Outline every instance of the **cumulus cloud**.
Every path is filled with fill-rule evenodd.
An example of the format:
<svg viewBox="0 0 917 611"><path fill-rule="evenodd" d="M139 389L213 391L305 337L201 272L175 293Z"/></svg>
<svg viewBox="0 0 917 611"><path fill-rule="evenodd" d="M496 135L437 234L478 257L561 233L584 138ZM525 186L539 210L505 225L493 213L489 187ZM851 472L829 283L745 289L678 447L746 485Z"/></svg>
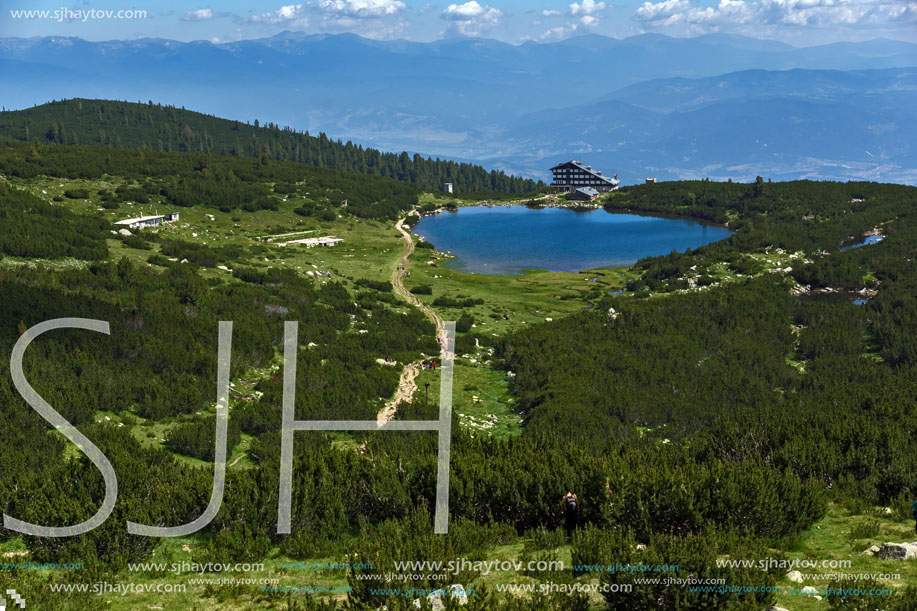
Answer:
<svg viewBox="0 0 917 611"><path fill-rule="evenodd" d="M665 0L658 2L644 2L632 16L635 20L651 27L686 26L697 31L714 31L736 26L767 25L774 26L827 26L867 24L878 25L888 24L894 21L917 22L917 2L888 0L720 0L719 5L707 7L696 6L691 0Z"/></svg>
<svg viewBox="0 0 917 611"><path fill-rule="evenodd" d="M339 16L362 19L367 18L374 18L395 15L406 8L406 4L400 0L319 0L316 6L322 12Z"/></svg>
<svg viewBox="0 0 917 611"><path fill-rule="evenodd" d="M502 11L493 7L479 4L476 0L470 0L462 4L450 4L441 15L443 19L451 22L451 28L457 33L468 36L477 35L497 25L502 17Z"/></svg>
<svg viewBox="0 0 917 611"><path fill-rule="evenodd" d="M560 11L551 9L545 9L540 12L541 16L546 17L550 17L559 16L562 14Z"/></svg>
<svg viewBox="0 0 917 611"><path fill-rule="evenodd" d="M304 16L306 9L304 4L284 5L278 10L250 17L247 21L253 23L268 24L266 25L289 24L305 27L308 23L308 19Z"/></svg>
<svg viewBox="0 0 917 611"><path fill-rule="evenodd" d="M593 28L597 26L599 22L599 14L603 12L608 6L605 2L592 0L582 0L582 2L574 2L569 5L570 15L575 17L580 15L579 24L587 28ZM576 31L576 26L571 29Z"/></svg>
<svg viewBox="0 0 917 611"><path fill-rule="evenodd" d="M204 9L189 10L184 13L181 18L184 21L204 21L213 19L216 16L213 10L209 8L202 8Z"/></svg>
<svg viewBox="0 0 917 611"><path fill-rule="evenodd" d="M569 5L571 15L576 16L581 14L584 15L592 15L604 11L607 6L605 2L595 2L595 0L582 0L581 4L574 2Z"/></svg>
<svg viewBox="0 0 917 611"><path fill-rule="evenodd" d="M559 26L548 29L538 37L538 40L543 41L548 41L561 40L569 36L574 33L578 26L574 23L569 26Z"/></svg>

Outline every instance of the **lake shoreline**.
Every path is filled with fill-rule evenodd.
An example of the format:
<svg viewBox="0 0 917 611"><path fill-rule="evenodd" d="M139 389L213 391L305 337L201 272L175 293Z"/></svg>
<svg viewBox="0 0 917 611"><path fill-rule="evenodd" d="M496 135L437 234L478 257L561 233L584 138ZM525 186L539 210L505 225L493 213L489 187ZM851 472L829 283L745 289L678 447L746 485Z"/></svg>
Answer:
<svg viewBox="0 0 917 611"><path fill-rule="evenodd" d="M674 250L691 250L729 237L734 231L723 225L685 216L608 209L602 206L558 205L533 206L520 203L513 204L461 206L474 216L462 215L462 221L441 221L442 209L424 215L412 229L413 233L433 246L436 251L447 255L449 260L439 262L455 272L491 275L518 276L524 268L578 274L604 269L627 269L643 258L665 254ZM566 215L558 211L593 212L600 210L608 215Z"/></svg>
<svg viewBox="0 0 917 611"><path fill-rule="evenodd" d="M606 197L601 203L589 202L581 202L553 201L549 203L531 205L532 201L538 202L545 198L540 198L533 200L512 200L495 203L484 200L471 202L461 201L454 202L454 208L448 208L444 206L434 211L421 213L420 218L448 212L456 212L462 208L489 208L524 207L532 209L567 209L579 212L591 212L597 210L602 210L610 214L629 214L652 217L690 220L707 225L729 229L732 233L737 231L727 222L721 223L689 214L680 214L676 212L660 212L623 207L609 207L612 200Z"/></svg>

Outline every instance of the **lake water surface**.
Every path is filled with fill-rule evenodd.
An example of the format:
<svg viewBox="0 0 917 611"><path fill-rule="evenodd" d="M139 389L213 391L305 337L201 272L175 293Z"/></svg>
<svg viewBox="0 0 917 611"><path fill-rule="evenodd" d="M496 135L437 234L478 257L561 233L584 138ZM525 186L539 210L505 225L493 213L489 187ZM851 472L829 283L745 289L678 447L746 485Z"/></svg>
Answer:
<svg viewBox="0 0 917 611"><path fill-rule="evenodd" d="M422 218L413 230L441 251L448 251L457 257L446 264L453 268L476 273L499 274L513 274L525 269L540 269L575 272L592 268L629 266L641 258L694 248L728 237L732 232L724 227L684 219L613 213L602 210L581 211L559 208L530 209L523 206L463 207L452 213L447 212Z"/></svg>

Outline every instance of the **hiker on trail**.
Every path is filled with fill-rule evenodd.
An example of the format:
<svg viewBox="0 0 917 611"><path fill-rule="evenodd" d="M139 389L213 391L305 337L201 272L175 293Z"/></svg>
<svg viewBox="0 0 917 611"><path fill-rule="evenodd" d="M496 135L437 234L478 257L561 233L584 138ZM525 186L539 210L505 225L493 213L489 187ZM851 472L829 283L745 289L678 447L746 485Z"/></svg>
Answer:
<svg viewBox="0 0 917 611"><path fill-rule="evenodd" d="M912 505L912 513L915 520L915 533L917 533L917 501L915 501Z"/></svg>
<svg viewBox="0 0 917 611"><path fill-rule="evenodd" d="M567 487L567 491L562 500L562 504L565 521L565 529L568 536L572 536L573 531L576 528L578 512L578 498L576 494L572 493L570 487Z"/></svg>

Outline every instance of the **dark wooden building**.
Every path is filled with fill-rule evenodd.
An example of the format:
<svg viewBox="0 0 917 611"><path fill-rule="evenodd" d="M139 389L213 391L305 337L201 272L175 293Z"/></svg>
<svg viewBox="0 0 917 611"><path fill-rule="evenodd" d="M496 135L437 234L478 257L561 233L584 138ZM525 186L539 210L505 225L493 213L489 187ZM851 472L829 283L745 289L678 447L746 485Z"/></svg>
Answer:
<svg viewBox="0 0 917 611"><path fill-rule="evenodd" d="M553 181L550 186L559 192L569 192L581 187L590 187L599 192L606 192L616 189L620 182L616 176L608 177L601 172L576 160L571 160L551 168L553 175Z"/></svg>
<svg viewBox="0 0 917 611"><path fill-rule="evenodd" d="M566 197L571 201L593 201L598 197L599 193L594 187L578 187Z"/></svg>

